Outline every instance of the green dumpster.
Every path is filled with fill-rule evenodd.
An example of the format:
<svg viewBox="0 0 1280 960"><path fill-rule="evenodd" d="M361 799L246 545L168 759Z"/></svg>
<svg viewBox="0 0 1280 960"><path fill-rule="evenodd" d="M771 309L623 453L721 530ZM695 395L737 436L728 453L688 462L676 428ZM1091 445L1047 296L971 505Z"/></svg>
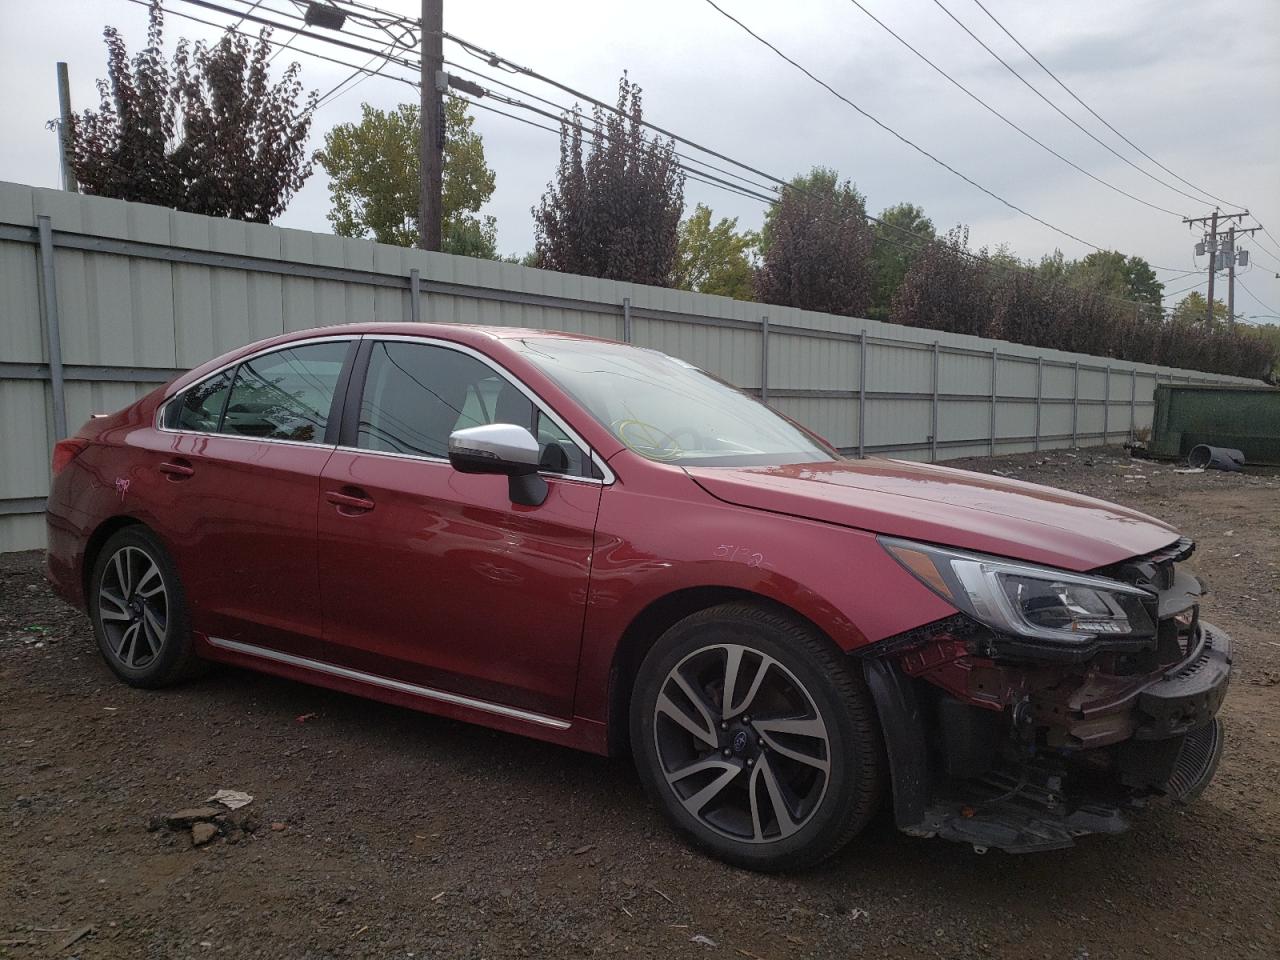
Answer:
<svg viewBox="0 0 1280 960"><path fill-rule="evenodd" d="M1183 459L1198 444L1239 449L1244 453L1248 463L1280 465L1280 389L1264 386L1242 385L1187 385L1161 384L1156 387L1153 427L1149 450L1154 456Z"/></svg>

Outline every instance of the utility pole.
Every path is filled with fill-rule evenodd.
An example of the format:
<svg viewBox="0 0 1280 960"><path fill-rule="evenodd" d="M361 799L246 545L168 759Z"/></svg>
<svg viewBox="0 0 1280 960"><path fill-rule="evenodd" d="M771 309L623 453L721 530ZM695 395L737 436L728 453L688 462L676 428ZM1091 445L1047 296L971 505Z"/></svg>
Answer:
<svg viewBox="0 0 1280 960"><path fill-rule="evenodd" d="M1185 218L1181 221L1189 225L1206 223L1210 225L1204 240L1196 245L1196 255L1208 253L1208 282L1206 323L1211 327L1213 323L1214 291L1216 272L1228 266L1227 262L1226 251L1230 250L1231 266L1229 277L1229 297L1233 302L1234 292L1234 266L1235 262L1234 239L1235 232L1252 233L1255 228L1237 228L1233 222L1228 234L1229 240L1223 251L1224 256L1219 256L1220 247L1218 241L1219 234L1218 225L1220 219L1230 221L1240 220L1249 215L1247 210L1234 214L1221 214L1216 207L1210 216L1198 218ZM1229 307L1229 323L1234 315Z"/></svg>
<svg viewBox="0 0 1280 960"><path fill-rule="evenodd" d="M1219 214L1217 209L1215 208L1212 218L1208 251L1209 257L1206 324L1211 328L1213 324L1214 289L1217 266L1217 227Z"/></svg>
<svg viewBox="0 0 1280 960"><path fill-rule="evenodd" d="M72 163L70 134L71 108L69 88L68 68L66 62L58 62L56 66L60 113L60 118L57 125L61 177L64 190L75 192L79 190Z"/></svg>
<svg viewBox="0 0 1280 960"><path fill-rule="evenodd" d="M442 239L442 175L445 122L440 81L443 76L443 0L422 0L421 33L421 55L420 164L421 178L419 212L419 248L431 251L440 251Z"/></svg>
<svg viewBox="0 0 1280 960"><path fill-rule="evenodd" d="M1233 226L1229 229L1227 242L1223 252L1228 265L1228 323L1233 324L1235 320L1234 299L1235 272L1237 266L1247 266L1249 262L1249 252L1245 250L1235 250L1235 239L1238 234L1250 235L1257 231L1259 227L1247 228Z"/></svg>
<svg viewBox="0 0 1280 960"><path fill-rule="evenodd" d="M1224 251L1228 264L1228 287L1227 318L1229 327L1233 325L1235 316L1234 307L1234 292L1236 259L1235 242L1236 227L1234 223L1227 231L1227 239Z"/></svg>

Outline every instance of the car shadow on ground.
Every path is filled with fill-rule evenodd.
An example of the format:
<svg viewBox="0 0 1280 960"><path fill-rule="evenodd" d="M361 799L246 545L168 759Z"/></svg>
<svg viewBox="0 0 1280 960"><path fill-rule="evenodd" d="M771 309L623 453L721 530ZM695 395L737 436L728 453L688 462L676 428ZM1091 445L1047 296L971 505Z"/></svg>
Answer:
<svg viewBox="0 0 1280 960"><path fill-rule="evenodd" d="M577 817L585 818L584 835L604 846L612 843L624 857L631 844L670 832L656 809L648 802L628 757L605 758L525 738L245 670L220 666L211 676L161 695L207 701L210 710L254 711L264 726L323 728L323 748L374 766L423 770L432 779L443 777L465 780L474 792L499 804L510 798L547 811L563 808L571 792ZM859 839L821 867L785 879L799 888L838 897L872 884L907 894L927 889L936 896L985 901L995 906L1033 890L1051 890L1068 873L1076 886L1083 881L1098 898L1131 896L1135 886L1168 885L1176 877L1203 871L1194 852L1212 836L1250 837L1249 825L1214 804L1211 794L1190 808L1157 808L1147 811L1124 835L1085 837L1072 849L1011 856L996 850L981 856L966 845L907 836L895 829L888 811L882 812ZM691 858L694 873L725 868L709 858L689 853L673 834L658 845L674 858ZM1055 910L1052 898L1042 901L1043 910Z"/></svg>

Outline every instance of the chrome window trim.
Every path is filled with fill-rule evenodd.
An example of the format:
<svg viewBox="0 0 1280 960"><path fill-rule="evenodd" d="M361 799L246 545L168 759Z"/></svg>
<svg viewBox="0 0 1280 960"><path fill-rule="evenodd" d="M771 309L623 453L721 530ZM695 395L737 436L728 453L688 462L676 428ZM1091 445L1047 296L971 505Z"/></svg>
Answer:
<svg viewBox="0 0 1280 960"><path fill-rule="evenodd" d="M306 658L262 647L208 635L207 640L215 648L302 668L319 673L364 683L428 700L454 705L559 730L568 730L571 726L570 722L538 713L364 672L321 661Z"/></svg>
<svg viewBox="0 0 1280 960"><path fill-rule="evenodd" d="M587 454L605 478L575 477L558 473L539 472L549 478L556 478L605 485L615 483L616 476L603 459L577 432L526 385L489 356L466 345L434 337L421 337L405 335L372 333L364 335L366 340L374 341L416 343L445 348L459 352L481 362L518 389L541 412L560 428L571 441ZM449 462L445 458L371 450L355 447L342 446L337 449L365 454L391 456L433 462Z"/></svg>
<svg viewBox="0 0 1280 960"><path fill-rule="evenodd" d="M214 377L245 362L288 349L328 342L352 342L364 339L362 334L328 335L300 340L274 346L224 364L198 380L184 387L163 399L158 405L153 420L153 427L157 432L174 435L205 437L212 436L258 442L264 442L309 447L327 447L332 449L332 445L311 442L270 438L261 438L210 431L197 431L166 428L163 424L167 409L188 391Z"/></svg>
<svg viewBox="0 0 1280 960"><path fill-rule="evenodd" d="M451 466L449 459L422 454L411 454L362 448L346 445L338 445L335 449L339 452L404 460L430 464ZM602 485L606 482L596 477L582 477L539 470L538 474L549 480L558 480L595 485Z"/></svg>

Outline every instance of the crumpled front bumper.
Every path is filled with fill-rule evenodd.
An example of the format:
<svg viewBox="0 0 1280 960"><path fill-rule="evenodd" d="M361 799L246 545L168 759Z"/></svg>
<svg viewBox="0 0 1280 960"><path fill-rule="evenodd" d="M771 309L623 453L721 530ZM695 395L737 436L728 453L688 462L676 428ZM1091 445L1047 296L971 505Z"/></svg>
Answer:
<svg viewBox="0 0 1280 960"><path fill-rule="evenodd" d="M1217 716L1229 685L1231 669L1231 638L1220 628L1200 620L1198 641L1183 660L1125 693L1123 707L1132 713L1132 736L1125 741L1105 748L1110 764L1104 786L1087 776L1080 776L1052 753L1029 760L1019 770L995 769L978 779L945 784L925 766L909 761L908 752L927 749L922 725L913 733L909 718L925 714L908 681L884 661L867 663L867 677L884 722L899 722L898 730L885 729L895 794L895 814L900 829L914 836L934 836L970 844L981 853L991 848L1018 853L1070 847L1079 836L1097 833L1119 833L1129 829L1132 814L1156 802L1191 802L1211 781L1223 752L1223 728Z"/></svg>
<svg viewBox="0 0 1280 960"><path fill-rule="evenodd" d="M1134 734L1135 738L1145 740L1165 739L1192 731L1209 723L1216 715L1226 695L1231 671L1231 639L1226 633L1212 624L1201 621L1199 642L1187 658L1137 693L1136 708L1143 719Z"/></svg>

